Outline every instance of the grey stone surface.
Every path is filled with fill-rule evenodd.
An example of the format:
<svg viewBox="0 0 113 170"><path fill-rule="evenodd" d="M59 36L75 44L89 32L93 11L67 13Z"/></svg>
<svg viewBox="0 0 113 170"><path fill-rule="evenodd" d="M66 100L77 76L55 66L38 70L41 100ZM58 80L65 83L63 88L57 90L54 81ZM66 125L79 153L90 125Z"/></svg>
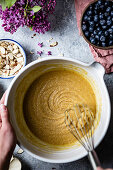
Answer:
<svg viewBox="0 0 113 170"><path fill-rule="evenodd" d="M36 55L37 50L42 50L37 46L38 42L43 42L45 46L41 49L44 50L42 57L46 57L47 55L47 51L51 50L53 56L57 56L61 53L64 53L64 56L73 58L89 63L93 62L94 60L87 43L85 42L83 38L79 36L78 30L77 28L75 11L74 4L74 0L57 0L57 4L55 14L50 18L52 25L52 27L50 31L45 34L41 34L36 36L34 38L30 38L33 34L34 33L27 28L20 28L17 32L12 35L10 33L6 33L1 26L1 20L0 23L0 38L9 38L13 39L17 41L22 45L26 52L27 56L27 64L31 62L32 61L37 59L37 53ZM25 152L21 154L17 154L18 146L17 146L15 150L14 155L19 158L22 162L23 168L23 170L52 170L52 168L56 168L56 170L90 170L91 168L90 164L86 156L85 158L84 158L75 162L64 164L55 164L45 163L35 159ZM112 115L110 125L108 129L108 131L104 139L101 143L97 148L96 150L103 166L113 168L113 72L112 74L106 75L104 77L110 96L112 108ZM0 98L4 92L8 87L10 84L11 80L0 80ZM53 41L58 41L58 46L51 48L49 47L49 43L46 41L53 37ZM31 50L35 52L35 54L31 56L30 52Z"/></svg>

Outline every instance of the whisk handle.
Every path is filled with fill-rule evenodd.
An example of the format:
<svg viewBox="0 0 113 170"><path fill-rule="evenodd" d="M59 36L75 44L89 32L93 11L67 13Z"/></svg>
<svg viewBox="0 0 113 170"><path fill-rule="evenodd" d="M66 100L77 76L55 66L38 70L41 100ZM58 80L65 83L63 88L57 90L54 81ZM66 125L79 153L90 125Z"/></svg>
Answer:
<svg viewBox="0 0 113 170"><path fill-rule="evenodd" d="M101 167L101 164L95 151L96 150L91 150L93 151L88 152L88 156L93 169L94 170L98 169L97 168L97 167Z"/></svg>

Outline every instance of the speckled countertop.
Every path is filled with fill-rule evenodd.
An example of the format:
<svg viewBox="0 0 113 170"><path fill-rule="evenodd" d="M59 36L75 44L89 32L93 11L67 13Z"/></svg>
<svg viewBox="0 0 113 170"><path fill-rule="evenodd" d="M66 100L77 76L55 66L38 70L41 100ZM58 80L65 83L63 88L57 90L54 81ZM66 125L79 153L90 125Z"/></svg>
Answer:
<svg viewBox="0 0 113 170"><path fill-rule="evenodd" d="M52 29L48 32L45 34L38 35L38 34L33 38L31 38L34 33L27 28L20 28L17 32L12 35L10 33L6 33L1 26L1 20L0 23L0 38L9 38L13 39L17 41L22 45L26 52L27 56L27 64L31 62L32 61L37 59L37 53L36 55L37 50L40 50L40 48L37 44L39 43L37 42L43 42L45 46L41 49L44 50L42 57L46 57L49 50L51 50L53 56L57 56L63 53L65 57L69 57L74 58L80 60L84 62L90 63L94 60L87 43L86 43L82 37L80 37L78 31L76 21L75 11L74 4L74 0L57 0L57 4L55 14L50 18L52 25ZM15 150L14 155L19 158L22 162L23 168L21 169L26 170L52 170L52 168L56 168L56 170L90 170L91 168L90 164L86 156L85 158L84 158L75 162L64 164L53 164L42 162L32 157L27 153L25 152L21 154L17 154L18 146L17 146ZM112 74L106 75L104 77L110 96L112 108L112 115L110 125L108 129L108 131L104 139L101 143L97 148L96 150L99 157L103 166L106 168L106 167L113 168L113 72ZM0 98L4 92L8 87L11 81L12 80L0 80ZM50 48L47 40L51 39L52 36L53 40L51 41L58 41L58 46L54 47L55 48ZM31 55L30 53L31 49L35 54Z"/></svg>

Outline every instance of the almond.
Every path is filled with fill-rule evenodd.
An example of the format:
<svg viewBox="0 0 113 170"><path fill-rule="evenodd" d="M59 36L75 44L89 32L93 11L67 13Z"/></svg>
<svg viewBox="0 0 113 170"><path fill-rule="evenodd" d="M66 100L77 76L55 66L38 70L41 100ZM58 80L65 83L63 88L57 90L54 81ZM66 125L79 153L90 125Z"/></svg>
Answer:
<svg viewBox="0 0 113 170"><path fill-rule="evenodd" d="M18 49L18 46L17 45L13 45L13 49Z"/></svg>
<svg viewBox="0 0 113 170"><path fill-rule="evenodd" d="M13 54L11 53L9 53L8 56L10 60L13 60L14 58Z"/></svg>
<svg viewBox="0 0 113 170"><path fill-rule="evenodd" d="M51 43L50 46L51 47L57 46L58 44L57 40L56 42Z"/></svg>
<svg viewBox="0 0 113 170"><path fill-rule="evenodd" d="M19 57L18 59L17 57L17 62L23 62L23 57Z"/></svg>
<svg viewBox="0 0 113 170"><path fill-rule="evenodd" d="M23 54L19 53L18 52L17 57L22 57L22 55Z"/></svg>
<svg viewBox="0 0 113 170"><path fill-rule="evenodd" d="M5 54L5 48L1 46L0 47L0 52L3 54Z"/></svg>
<svg viewBox="0 0 113 170"><path fill-rule="evenodd" d="M16 49L11 52L14 54L18 54L19 50L17 49Z"/></svg>
<svg viewBox="0 0 113 170"><path fill-rule="evenodd" d="M8 48L10 51L13 51L13 49L12 45L9 45Z"/></svg>
<svg viewBox="0 0 113 170"><path fill-rule="evenodd" d="M20 148L17 153L20 154L22 154L24 151Z"/></svg>

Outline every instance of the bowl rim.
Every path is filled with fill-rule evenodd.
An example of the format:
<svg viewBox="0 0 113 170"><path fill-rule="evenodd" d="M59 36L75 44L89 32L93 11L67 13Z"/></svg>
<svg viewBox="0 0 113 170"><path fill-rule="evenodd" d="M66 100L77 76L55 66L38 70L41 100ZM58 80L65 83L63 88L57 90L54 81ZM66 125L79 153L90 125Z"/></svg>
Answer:
<svg viewBox="0 0 113 170"><path fill-rule="evenodd" d="M15 43L22 49L24 56L23 54L24 60L24 64L21 69L23 69L26 65L26 61L27 59L25 51L21 44L16 41L12 39L0 39L0 41L10 41ZM0 79L11 79L15 77L18 73L16 75L8 77L1 77L0 75Z"/></svg>
<svg viewBox="0 0 113 170"><path fill-rule="evenodd" d="M47 57L36 60L30 63L21 70L18 74L12 81L7 91L6 97L5 99L5 103L6 107L8 103L8 99L11 89L12 89L14 84L16 81L24 72L25 71L34 65L44 61L53 60L63 60L67 61L71 62L69 61L82 65L80 66L91 67L92 63L91 64L87 64L82 62L75 59L70 58L66 57L58 57L54 56L56 57ZM64 158L65 159L59 160L61 159L54 160L56 159L46 158L42 156L37 155L34 153L33 153L24 146L19 142L18 141L18 145L29 154L35 158L37 158L39 160L50 163L66 163L75 161L80 159L86 156L87 154L87 152L86 151L82 153L82 157L81 155L78 159L74 158L68 158L68 160ZM111 106L110 99L107 88L103 79L103 76L101 76L102 78L102 82L105 89L106 94L108 99L108 112L109 112L106 124L106 127L104 129L103 134L96 144L95 147L96 148L102 141L104 137L107 132L109 126L111 115ZM99 62L98 64L100 65Z"/></svg>
<svg viewBox="0 0 113 170"><path fill-rule="evenodd" d="M81 16L80 23L80 31L83 37L88 44L98 49L107 50L112 49L113 48L113 44L112 46L104 47L98 46L91 43L87 38L84 33L82 29L82 23L83 17L88 8L91 4L93 4L99 0L94 0L88 4L83 11ZM108 0L111 1L113 0Z"/></svg>

